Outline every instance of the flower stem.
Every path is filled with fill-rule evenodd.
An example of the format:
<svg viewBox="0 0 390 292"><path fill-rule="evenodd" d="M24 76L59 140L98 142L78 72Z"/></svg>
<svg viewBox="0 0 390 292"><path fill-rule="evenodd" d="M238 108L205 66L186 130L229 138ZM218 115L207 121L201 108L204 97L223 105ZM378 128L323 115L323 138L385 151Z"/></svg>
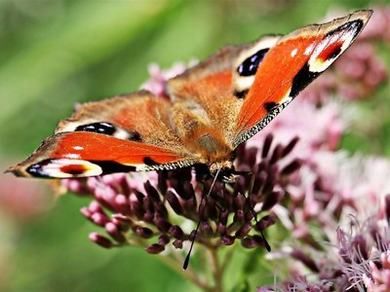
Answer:
<svg viewBox="0 0 390 292"><path fill-rule="evenodd" d="M175 254L175 258L174 258L170 256L158 256L158 257L161 261L163 263L185 279L186 279L194 284L204 291L210 292L214 291L207 283L198 277L196 273L189 267L185 271L182 267L182 266L184 259L182 258L177 254ZM135 245L143 246L145 249L148 245L142 240L137 239L139 238L133 238ZM129 243L132 243L132 239L128 239Z"/></svg>
<svg viewBox="0 0 390 292"><path fill-rule="evenodd" d="M232 246L227 252L224 256L224 259L221 266L223 270L227 268L230 263L231 259L232 260L234 252L235 252L236 248L236 246Z"/></svg>
<svg viewBox="0 0 390 292"><path fill-rule="evenodd" d="M185 270L182 268L182 264L183 260L180 262L177 260L171 257L167 256L159 256L159 259L178 274L200 288L204 291L210 292L215 291L210 286L197 276L195 272L189 267Z"/></svg>
<svg viewBox="0 0 390 292"><path fill-rule="evenodd" d="M216 248L209 248L210 256L210 262L212 270L214 281L214 286L212 290L214 292L222 292L223 290L223 274L224 270L221 266L219 261L218 252Z"/></svg>

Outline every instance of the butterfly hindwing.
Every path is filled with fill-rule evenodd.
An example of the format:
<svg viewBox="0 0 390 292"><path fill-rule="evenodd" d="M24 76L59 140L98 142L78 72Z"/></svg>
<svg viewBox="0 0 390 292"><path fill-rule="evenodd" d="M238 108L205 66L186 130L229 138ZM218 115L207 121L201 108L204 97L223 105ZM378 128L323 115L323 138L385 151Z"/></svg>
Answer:
<svg viewBox="0 0 390 292"><path fill-rule="evenodd" d="M258 40L249 45L247 45L245 49L241 50L240 54L236 58L233 64L232 70L233 74L233 93L237 98L244 99L249 90L252 86L255 79L255 74L259 66L271 48L275 46L278 41L281 37L280 35L268 35L262 37Z"/></svg>
<svg viewBox="0 0 390 292"><path fill-rule="evenodd" d="M257 68L262 59L271 47L275 45L280 36L273 36L265 36L254 42L241 45L234 45L227 46L221 49L216 53L200 63L174 78L168 81L168 91L171 97L176 103L179 102L198 115L204 117L211 126L219 130L228 142L233 140L235 132L235 126L236 118L242 105L244 95L246 94L254 81L254 77L246 74L249 69ZM257 60L253 60L255 55Z"/></svg>
<svg viewBox="0 0 390 292"><path fill-rule="evenodd" d="M172 113L172 104L167 100L155 96L146 90L133 93L114 97L95 102L89 102L78 106L74 114L69 118L59 123L55 133L75 131L85 131L99 133L109 135L120 139L149 144L161 147L181 154L184 150L177 135L170 125L170 121Z"/></svg>

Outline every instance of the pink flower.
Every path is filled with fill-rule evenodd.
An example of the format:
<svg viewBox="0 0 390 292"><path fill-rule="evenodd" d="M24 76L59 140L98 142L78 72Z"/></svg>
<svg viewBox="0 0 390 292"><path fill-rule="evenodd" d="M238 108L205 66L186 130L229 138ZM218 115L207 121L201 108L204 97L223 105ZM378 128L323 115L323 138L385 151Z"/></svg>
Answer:
<svg viewBox="0 0 390 292"><path fill-rule="evenodd" d="M270 133L274 134L278 142L285 143L295 137L299 137L300 142L295 149L294 153L303 159L308 159L315 152L319 150L333 150L337 148L345 128L345 123L342 118L341 113L341 106L338 102L330 101L322 104L322 106L317 106L309 101L298 98L264 129L257 135L246 143L250 146L256 146L266 135Z"/></svg>
<svg viewBox="0 0 390 292"><path fill-rule="evenodd" d="M351 100L369 96L373 91L387 79L387 72L386 67L382 60L376 56L374 46L367 42L360 42L351 47L345 55L340 58L335 64L335 69L339 76L336 84L336 88L341 96L348 100Z"/></svg>
<svg viewBox="0 0 390 292"><path fill-rule="evenodd" d="M380 254L380 260L379 265L373 261L369 261L369 266L370 270L368 274L363 274L363 281L366 288L368 292L386 292L390 290L390 249Z"/></svg>
<svg viewBox="0 0 390 292"><path fill-rule="evenodd" d="M389 42L390 40L390 33L389 29L390 23L390 7L386 6L378 6L373 8L374 12L371 18L366 27L363 31L360 37L364 40L368 39L369 40L381 40Z"/></svg>
<svg viewBox="0 0 390 292"><path fill-rule="evenodd" d="M336 233L337 237L334 241L327 243L316 249L307 249L308 246L301 246L284 248L284 253L295 260L295 264L290 266L291 276L281 284L274 288L279 289L290 291L363 291L381 292L389 291L390 287L390 237L388 221L389 217L384 220L379 220L376 215L363 221L350 217L350 226L347 228L338 228ZM297 268L297 262L302 264L305 269ZM310 270L310 282L305 275ZM258 290L261 291L275 291L275 290Z"/></svg>
<svg viewBox="0 0 390 292"><path fill-rule="evenodd" d="M156 95L156 96L168 98L166 91L166 83L169 79L174 77L179 74L183 73L188 67L182 63L177 63L167 70L162 70L157 64L153 64L149 65L148 72L149 70L150 79L140 87L147 90L148 90ZM192 64L193 62L189 63Z"/></svg>

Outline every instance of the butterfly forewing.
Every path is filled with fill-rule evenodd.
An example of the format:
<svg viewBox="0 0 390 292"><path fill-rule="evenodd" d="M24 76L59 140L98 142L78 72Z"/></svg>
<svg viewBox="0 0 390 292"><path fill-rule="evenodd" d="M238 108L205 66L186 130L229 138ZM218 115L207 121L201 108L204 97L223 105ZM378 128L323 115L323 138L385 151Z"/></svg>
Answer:
<svg viewBox="0 0 390 292"><path fill-rule="evenodd" d="M79 177L131 171L172 169L190 165L194 163L194 159L182 144L169 120L171 114L172 106L170 102L154 96L150 92L142 91L132 94L115 97L101 101L88 103L79 106L73 115L59 124L54 135L45 140L39 148L26 160L8 170L20 176L59 177Z"/></svg>
<svg viewBox="0 0 390 292"><path fill-rule="evenodd" d="M328 67L349 47L363 28L371 15L373 11L359 11L327 23L311 25L300 29L282 38L278 42L266 55L258 68L252 85L246 96L238 116L236 128L236 136L233 142L234 147L247 140L263 128L284 108L290 103L295 96Z"/></svg>
<svg viewBox="0 0 390 292"><path fill-rule="evenodd" d="M140 91L134 93L110 98L95 102L91 102L78 106L76 112L69 118L60 122L55 133L75 131L82 131L99 133L109 135L121 139L158 146L167 149L184 154L185 150L180 143L179 139L169 123L171 112L172 104L168 101L162 98L158 98L148 91Z"/></svg>
<svg viewBox="0 0 390 292"><path fill-rule="evenodd" d="M186 157L183 157L176 153L160 147L132 141L119 139L111 136L92 132L77 131L75 132L65 132L54 135L45 140L39 148L27 159L9 170L20 176L53 177L59 178L92 176L118 172L142 171L172 169L180 167L188 166L195 163Z"/></svg>

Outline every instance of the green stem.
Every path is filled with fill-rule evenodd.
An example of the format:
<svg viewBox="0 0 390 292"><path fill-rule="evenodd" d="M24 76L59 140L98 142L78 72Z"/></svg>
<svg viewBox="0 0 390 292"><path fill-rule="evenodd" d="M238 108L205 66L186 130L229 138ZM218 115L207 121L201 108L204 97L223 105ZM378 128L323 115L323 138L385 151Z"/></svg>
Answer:
<svg viewBox="0 0 390 292"><path fill-rule="evenodd" d="M223 292L223 274L224 270L221 266L219 261L218 252L216 248L209 248L210 256L210 262L212 270L214 281L214 286L212 290L214 292Z"/></svg>
<svg viewBox="0 0 390 292"><path fill-rule="evenodd" d="M232 260L234 252L235 252L236 246L231 246L227 252L226 253L224 257L224 259L221 266L223 270L223 271L227 268L230 263L231 259Z"/></svg>
<svg viewBox="0 0 390 292"><path fill-rule="evenodd" d="M188 280L201 289L208 292L212 292L214 290L210 286L197 276L195 272L189 267L185 271L182 266L184 259L180 257L177 253L174 253L175 258L167 255L161 255L157 256L162 262L182 277ZM131 245L135 245L141 246L145 248L147 247L147 242L138 238L129 238L128 241Z"/></svg>
<svg viewBox="0 0 390 292"><path fill-rule="evenodd" d="M182 263L184 259L180 262L168 256L159 256L159 259L165 264L185 279L188 280L200 288L204 291L210 292L214 291L211 287L197 276L193 270L189 267L185 270L182 267Z"/></svg>

